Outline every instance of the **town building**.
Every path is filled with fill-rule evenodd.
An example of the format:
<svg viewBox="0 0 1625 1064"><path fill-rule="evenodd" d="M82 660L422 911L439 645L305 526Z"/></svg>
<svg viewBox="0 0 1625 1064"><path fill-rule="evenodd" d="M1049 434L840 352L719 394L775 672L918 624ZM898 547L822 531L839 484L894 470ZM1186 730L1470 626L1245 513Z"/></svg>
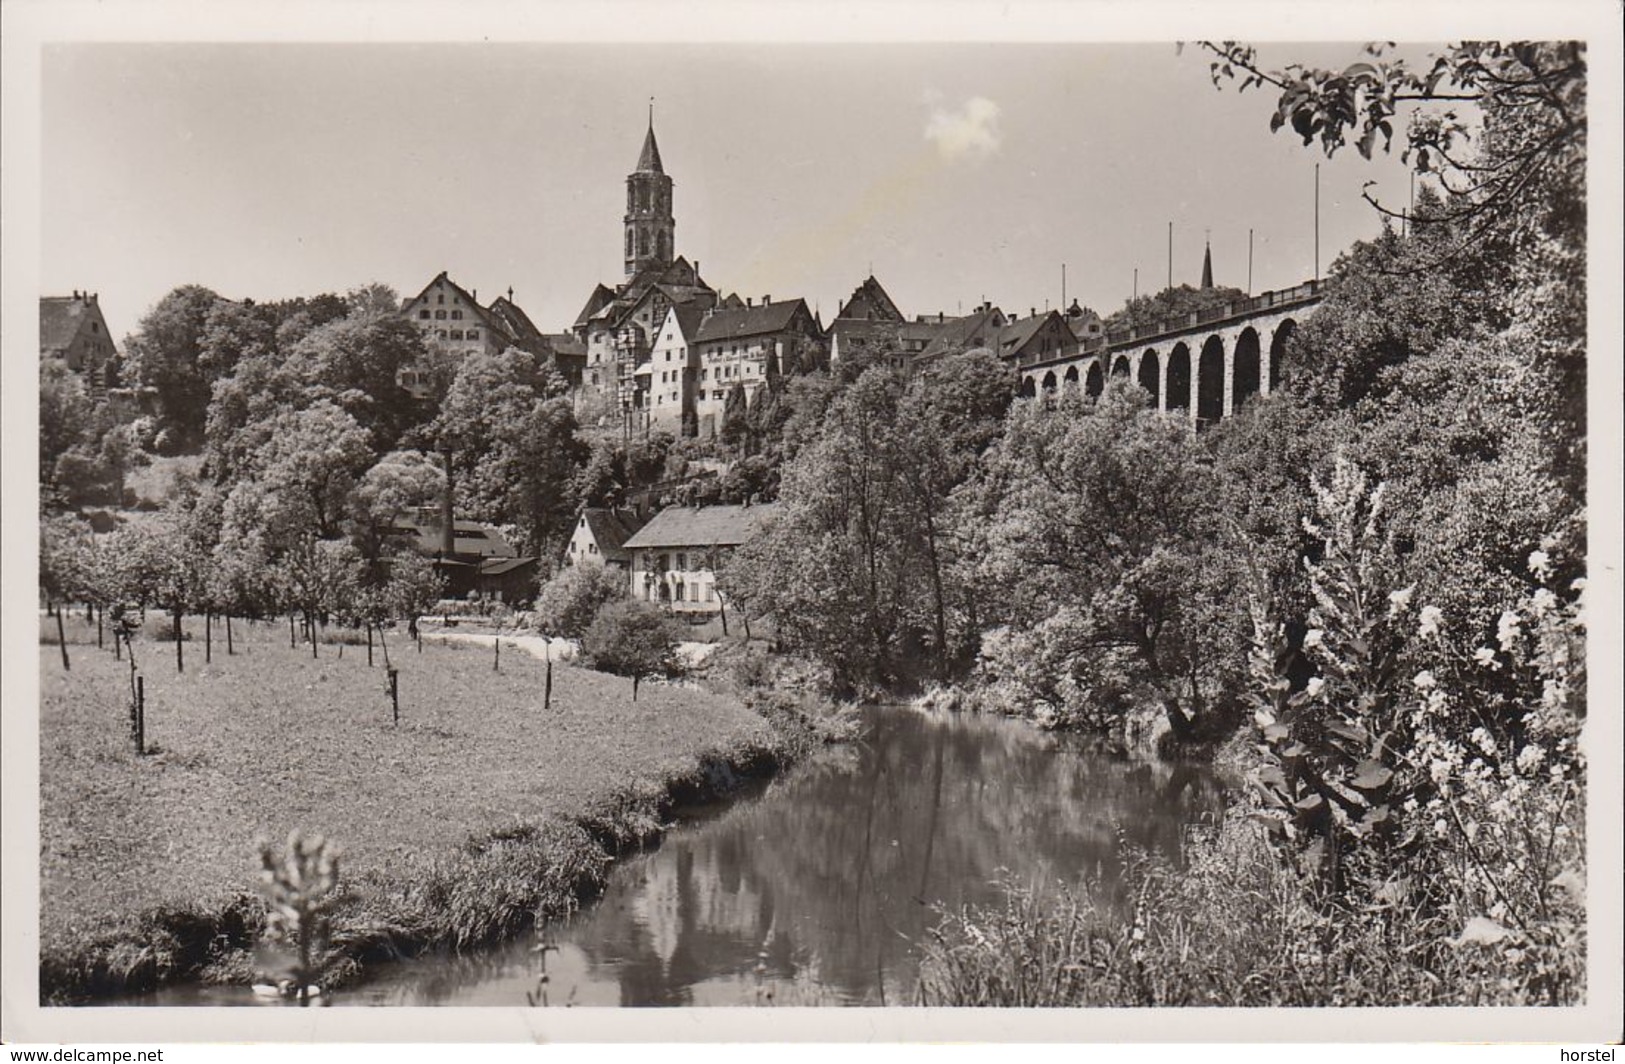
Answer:
<svg viewBox="0 0 1625 1064"><path fill-rule="evenodd" d="M1003 360L1016 363L1053 357L1077 345L1077 340L1066 321L1058 312L1051 310L1039 315L1035 308L1026 319L1010 319L996 334L993 350Z"/></svg>
<svg viewBox="0 0 1625 1064"><path fill-rule="evenodd" d="M1102 317L1092 309L1081 306L1075 298L1065 311L1066 323L1075 340L1080 343L1096 340L1104 336L1105 326Z"/></svg>
<svg viewBox="0 0 1625 1064"><path fill-rule="evenodd" d="M630 555L625 546L626 541L642 527L645 522L636 511L628 509L586 508L579 516L566 549L565 565L594 564L606 565L626 570L630 569Z"/></svg>
<svg viewBox="0 0 1625 1064"><path fill-rule="evenodd" d="M776 303L766 294L759 305L747 298L745 307L737 309L713 309L702 317L690 349L697 354L698 373L694 406L698 434L702 439L721 435L729 391L739 385L748 402L770 377L815 371L825 365L823 329L802 298Z"/></svg>
<svg viewBox="0 0 1625 1064"><path fill-rule="evenodd" d="M687 437L694 437L698 431L697 411L699 371L700 366L698 349L695 345L701 323L709 309L693 302L669 307L665 320L656 331L649 359L637 373L646 378L641 384L646 400L648 427Z"/></svg>
<svg viewBox="0 0 1625 1064"><path fill-rule="evenodd" d="M417 295L406 300L400 314L420 328L431 358L454 366L470 354L495 354L512 346L547 359L568 380L580 371L571 354L560 358L551 343L512 298L512 289L486 306L479 303L476 290L465 290L442 271ZM429 382L434 372L433 365L403 367L398 376L398 383L420 399L430 394Z"/></svg>
<svg viewBox="0 0 1625 1064"><path fill-rule="evenodd" d="M940 313L934 316L920 315L909 321L902 313L877 279L871 274L840 307L826 334L830 366L838 366L845 362L878 360L902 370L911 369L915 357L926 350L951 319Z"/></svg>
<svg viewBox="0 0 1625 1064"><path fill-rule="evenodd" d="M41 359L52 358L62 360L69 369L83 377L89 390L98 395L116 384L116 349L99 305L98 293L75 291L68 297L41 297L39 302Z"/></svg>
<svg viewBox="0 0 1625 1064"><path fill-rule="evenodd" d="M716 587L716 569L722 558L755 535L778 511L778 504L671 507L657 514L622 545L631 554L630 593L635 599L656 603L684 615L720 613L726 605Z"/></svg>
<svg viewBox="0 0 1625 1064"><path fill-rule="evenodd" d="M985 301L969 315L948 319L939 326L934 336L914 358L916 366L926 365L947 354L981 348L996 350L999 334L1008 321L1002 310Z"/></svg>
<svg viewBox="0 0 1625 1064"><path fill-rule="evenodd" d="M521 556L498 528L476 521L456 518L452 523L452 533L448 535L445 521L436 507L430 506L396 520L386 534L401 539L416 552L433 560L435 568L445 579L447 597L459 599L474 597L492 599L511 604L528 600L534 595L539 571L538 558Z"/></svg>

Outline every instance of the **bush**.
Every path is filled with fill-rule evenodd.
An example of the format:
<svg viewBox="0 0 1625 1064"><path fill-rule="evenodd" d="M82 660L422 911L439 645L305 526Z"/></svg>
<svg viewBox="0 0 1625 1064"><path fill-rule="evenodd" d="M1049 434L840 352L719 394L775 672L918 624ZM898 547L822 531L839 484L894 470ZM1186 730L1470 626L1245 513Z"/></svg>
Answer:
<svg viewBox="0 0 1625 1064"><path fill-rule="evenodd" d="M629 584L626 574L621 570L598 564L586 563L567 566L546 583L539 593L535 605L537 627L543 634L576 639L581 639L601 609L607 604L627 597Z"/></svg>
<svg viewBox="0 0 1625 1064"><path fill-rule="evenodd" d="M608 603L599 611L582 638L582 651L593 668L632 678L634 701L640 679L651 675L675 675L679 668L675 653L676 633L670 620L654 606L634 600L627 599Z"/></svg>

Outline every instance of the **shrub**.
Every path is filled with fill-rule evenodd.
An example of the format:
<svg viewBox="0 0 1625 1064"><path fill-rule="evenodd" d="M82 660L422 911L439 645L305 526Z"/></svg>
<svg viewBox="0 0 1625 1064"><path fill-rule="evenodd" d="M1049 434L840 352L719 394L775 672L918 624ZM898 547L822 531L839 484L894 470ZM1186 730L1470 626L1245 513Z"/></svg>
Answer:
<svg viewBox="0 0 1625 1064"><path fill-rule="evenodd" d="M627 597L629 585L626 574L617 569L602 565L586 563L567 566L545 584L538 595L535 606L538 627L544 634L576 639L582 638L600 609L609 603Z"/></svg>
<svg viewBox="0 0 1625 1064"><path fill-rule="evenodd" d="M639 682L646 675L674 675L679 668L675 653L676 634L669 619L655 607L646 603L627 599L608 603L599 611L582 638L582 651L593 668L629 677L633 680L633 696L635 701Z"/></svg>

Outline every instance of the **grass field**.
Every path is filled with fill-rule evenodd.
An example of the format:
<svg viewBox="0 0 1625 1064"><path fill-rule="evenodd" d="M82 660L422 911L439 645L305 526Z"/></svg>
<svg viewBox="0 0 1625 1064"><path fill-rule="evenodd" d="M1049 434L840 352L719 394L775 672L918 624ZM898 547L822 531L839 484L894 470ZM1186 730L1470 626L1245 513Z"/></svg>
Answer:
<svg viewBox="0 0 1625 1064"><path fill-rule="evenodd" d="M458 944L499 936L593 888L615 839L651 829L673 789L720 787L733 768L761 767L775 758L773 733L761 718L733 699L681 686L645 684L634 705L629 680L555 664L552 708L542 711L544 663L507 648L495 673L489 649L426 642L421 654L399 636L391 652L399 673L401 723L393 725L382 654L369 669L364 648L289 648L286 624L236 625L236 655L227 656L217 627L212 664L204 664L200 619L189 619L185 673L176 674L172 644L138 637L134 646L145 680L148 756L135 757L128 731L128 665L96 647L82 614L65 618L73 666L64 673L57 646L41 645L42 994L60 1000L80 999L186 977L242 979L255 922L256 838L283 839L293 829L324 834L342 847L341 876L352 895L336 924L335 940L351 942L349 963L373 953Z"/></svg>

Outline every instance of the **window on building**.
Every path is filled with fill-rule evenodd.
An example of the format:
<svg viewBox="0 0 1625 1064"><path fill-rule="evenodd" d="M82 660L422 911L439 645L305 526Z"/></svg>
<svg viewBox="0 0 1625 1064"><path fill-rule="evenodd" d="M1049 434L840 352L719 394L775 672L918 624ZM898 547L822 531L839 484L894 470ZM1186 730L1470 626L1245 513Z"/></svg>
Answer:
<svg viewBox="0 0 1625 1064"><path fill-rule="evenodd" d="M453 329L450 334L450 338L454 340L463 340L463 331L459 329Z"/></svg>
<svg viewBox="0 0 1625 1064"><path fill-rule="evenodd" d="M469 329L466 334L467 338L471 340L480 339L480 332L476 329Z"/></svg>
<svg viewBox="0 0 1625 1064"><path fill-rule="evenodd" d="M588 554L596 554L597 552L596 543L589 543L587 547Z"/></svg>
<svg viewBox="0 0 1625 1064"><path fill-rule="evenodd" d="M680 570L685 570L688 568L687 563L687 558L686 553L679 552L676 556L676 567Z"/></svg>
<svg viewBox="0 0 1625 1064"><path fill-rule="evenodd" d="M438 320L445 320L447 316L445 310L435 310L435 318Z"/></svg>
<svg viewBox="0 0 1625 1064"><path fill-rule="evenodd" d="M437 294L437 304L444 304L444 294Z"/></svg>
<svg viewBox="0 0 1625 1064"><path fill-rule="evenodd" d="M462 320L463 315L461 310L453 310L450 317L454 320Z"/></svg>
<svg viewBox="0 0 1625 1064"><path fill-rule="evenodd" d="M447 330L441 329L437 331L437 338L443 340L447 338Z"/></svg>
<svg viewBox="0 0 1625 1064"><path fill-rule="evenodd" d="M423 320L427 320L431 318L431 312L426 308L419 311L419 318Z"/></svg>

